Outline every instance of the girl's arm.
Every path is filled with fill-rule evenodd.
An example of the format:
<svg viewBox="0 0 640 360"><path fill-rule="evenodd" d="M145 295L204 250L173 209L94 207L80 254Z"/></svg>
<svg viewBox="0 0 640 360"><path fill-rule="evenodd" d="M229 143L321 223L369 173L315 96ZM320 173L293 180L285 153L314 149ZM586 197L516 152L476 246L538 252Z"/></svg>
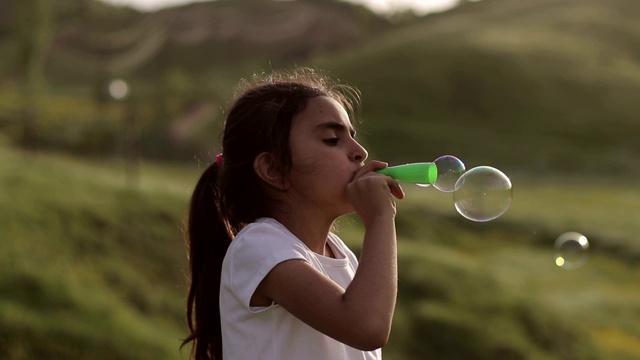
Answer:
<svg viewBox="0 0 640 360"><path fill-rule="evenodd" d="M274 267L261 283L256 292L276 302L300 319L317 330L347 345L363 350L374 350L385 345L389 338L397 291L397 261L394 196L403 198L404 194L395 180L371 171L387 166L380 162L370 162L359 171L349 185L347 191L349 199L365 225L365 235L359 265L354 278L346 290L318 271L305 261L299 260L291 260L283 262Z"/></svg>

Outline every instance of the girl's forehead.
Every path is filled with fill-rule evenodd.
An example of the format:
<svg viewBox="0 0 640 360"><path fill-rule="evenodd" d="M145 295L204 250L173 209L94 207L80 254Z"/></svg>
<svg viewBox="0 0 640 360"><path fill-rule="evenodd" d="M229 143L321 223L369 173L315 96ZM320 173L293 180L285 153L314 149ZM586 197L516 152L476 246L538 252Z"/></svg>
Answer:
<svg viewBox="0 0 640 360"><path fill-rule="evenodd" d="M306 123L323 122L330 120L334 122L339 122L344 124L345 126L350 127L351 123L347 112L343 106L336 100L327 96L320 96L308 99L305 108L298 116L300 118L304 118Z"/></svg>

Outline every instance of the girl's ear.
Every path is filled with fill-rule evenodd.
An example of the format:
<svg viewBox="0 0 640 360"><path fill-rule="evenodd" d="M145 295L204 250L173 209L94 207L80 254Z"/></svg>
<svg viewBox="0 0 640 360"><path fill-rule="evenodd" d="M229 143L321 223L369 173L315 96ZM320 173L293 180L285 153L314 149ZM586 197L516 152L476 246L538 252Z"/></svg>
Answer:
<svg viewBox="0 0 640 360"><path fill-rule="evenodd" d="M289 185L286 179L279 169L273 155L266 152L261 152L254 160L253 167L254 165L254 170L259 178L267 184L276 189L283 191L288 191Z"/></svg>

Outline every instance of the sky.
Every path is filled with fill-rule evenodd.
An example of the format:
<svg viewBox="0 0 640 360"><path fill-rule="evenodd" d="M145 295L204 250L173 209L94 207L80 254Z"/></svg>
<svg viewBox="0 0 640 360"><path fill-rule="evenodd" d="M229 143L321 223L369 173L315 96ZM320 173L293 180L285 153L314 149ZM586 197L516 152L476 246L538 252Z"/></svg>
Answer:
<svg viewBox="0 0 640 360"><path fill-rule="evenodd" d="M383 13L410 9L421 15L433 12L438 12L446 10L457 4L458 0L346 0L351 2L363 4L377 12ZM128 5L143 10L156 10L163 7L173 6L186 3L198 1L210 1L208 0L102 0L110 3Z"/></svg>

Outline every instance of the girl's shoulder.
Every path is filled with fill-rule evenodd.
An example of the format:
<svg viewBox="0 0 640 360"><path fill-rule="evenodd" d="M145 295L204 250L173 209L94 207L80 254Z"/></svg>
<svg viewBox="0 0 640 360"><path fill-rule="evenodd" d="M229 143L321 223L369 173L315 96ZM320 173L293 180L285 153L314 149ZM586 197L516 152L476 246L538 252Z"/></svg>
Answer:
<svg viewBox="0 0 640 360"><path fill-rule="evenodd" d="M247 260L254 259L252 260L275 258L282 260L282 258L306 258L306 246L292 234L281 224L274 219L268 218L261 218L244 227L235 237L232 241L227 252L227 257L239 258Z"/></svg>
<svg viewBox="0 0 640 360"><path fill-rule="evenodd" d="M287 228L276 220L272 218L259 218L254 222L247 225L237 234L232 242L232 245L236 240L243 241L251 241L257 238L258 239L268 237L273 237L282 238L290 240L297 240L293 234L291 234Z"/></svg>

